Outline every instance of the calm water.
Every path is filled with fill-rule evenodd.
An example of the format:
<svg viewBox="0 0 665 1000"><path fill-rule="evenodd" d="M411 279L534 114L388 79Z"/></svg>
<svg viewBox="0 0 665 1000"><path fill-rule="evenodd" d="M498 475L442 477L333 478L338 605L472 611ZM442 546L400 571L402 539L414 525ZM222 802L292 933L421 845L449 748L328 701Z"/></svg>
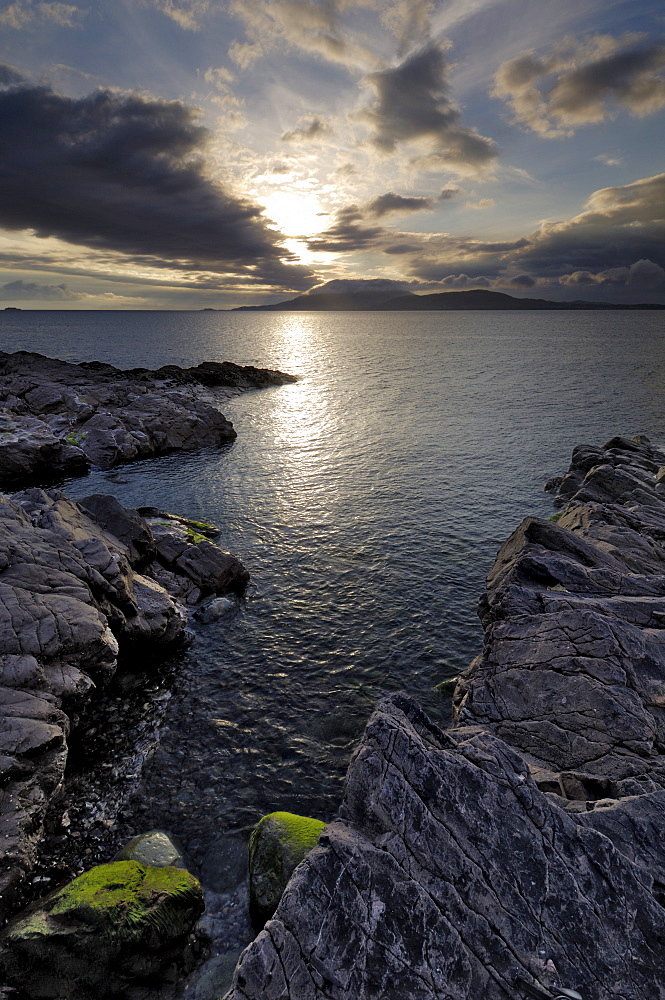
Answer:
<svg viewBox="0 0 665 1000"><path fill-rule="evenodd" d="M247 597L220 620L199 627L164 714L160 740L143 773L143 786L120 817L129 830L161 825L181 835L219 904L211 909L227 929L229 956L244 934L224 924L234 849L260 814L279 808L330 818L336 810L348 754L380 694L403 687L444 717L447 703L433 686L465 667L482 643L474 609L497 548L524 516L553 512L542 483L565 469L575 443L602 443L617 432L665 438L665 343L662 313L573 313L277 314L28 312L0 315L0 347L4 350L28 349L74 361L98 359L126 367L220 360L278 368L300 375L298 384L238 395L223 407L239 433L229 449L148 461L66 484L71 497L107 491L129 506L151 503L221 526L220 544L240 557L253 575ZM215 996L199 984L191 996Z"/></svg>

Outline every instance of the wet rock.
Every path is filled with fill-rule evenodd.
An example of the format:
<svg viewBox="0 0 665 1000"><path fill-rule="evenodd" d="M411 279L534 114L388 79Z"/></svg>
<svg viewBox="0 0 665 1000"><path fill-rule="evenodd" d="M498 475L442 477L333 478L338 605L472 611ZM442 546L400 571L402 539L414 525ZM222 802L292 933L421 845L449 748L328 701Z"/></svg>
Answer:
<svg viewBox="0 0 665 1000"><path fill-rule="evenodd" d="M137 511L124 508L114 496L96 494L84 498L78 502L88 516L103 528L123 543L127 551L127 558L134 568L141 568L153 559L156 552L154 538L146 521Z"/></svg>
<svg viewBox="0 0 665 1000"><path fill-rule="evenodd" d="M252 832L249 845L249 869L250 915L255 926L260 929L274 913L288 882L297 866L315 845L325 825L322 821L285 812L274 812L263 817Z"/></svg>
<svg viewBox="0 0 665 1000"><path fill-rule="evenodd" d="M262 387L295 381L294 377L280 372L209 361L189 370L167 365L155 373L146 369L124 371L98 361L76 365L28 352L0 353L0 488L16 488L29 482L52 482L66 475L84 475L92 464L104 468L173 451L217 447L234 439L237 433L215 406L214 389L225 386L240 389Z"/></svg>
<svg viewBox="0 0 665 1000"><path fill-rule="evenodd" d="M651 1000L665 997L662 950L665 921L665 502L661 483L665 452L640 436L576 449L557 496L563 510L557 523L528 517L500 549L478 609L486 632L483 652L459 678L454 692L455 728L443 733L405 696L393 696L376 710L348 770L341 814L295 872L273 917L241 958L228 1000L382 1000L386 998L515 1000L525 994L520 982L557 992L564 986L589 1000Z"/></svg>
<svg viewBox="0 0 665 1000"><path fill-rule="evenodd" d="M194 604L203 597L224 592L241 593L249 579L249 574L237 558L223 551L193 528L171 521L164 523L151 521L158 561L167 572L183 579L178 592L187 604ZM158 582L165 584L170 579L154 567L152 574Z"/></svg>
<svg viewBox="0 0 665 1000"><path fill-rule="evenodd" d="M202 593L215 594L238 589L249 576L240 563L205 539L205 551L186 536L168 572L157 560L157 547L152 530L136 512L124 510L112 497L88 497L85 507L68 499L61 491L32 488L9 499L0 495L0 686L0 754L4 754L4 792L0 805L0 920L10 914L14 892L33 865L47 808L60 789L67 757L68 717L79 717L91 697L113 677L121 655L127 665L165 653L186 639L187 612L178 598L184 592L192 605Z"/></svg>
<svg viewBox="0 0 665 1000"><path fill-rule="evenodd" d="M16 917L0 935L0 959L8 982L25 990L30 999L90 1000L94 997L120 997L132 983L155 984L163 973L181 959L194 925L203 910L202 888L194 877L180 868L147 867L132 861L123 861L95 867Z"/></svg>
<svg viewBox="0 0 665 1000"><path fill-rule="evenodd" d="M328 825L317 845L295 872L273 917L242 956L227 1000L340 1000L431 999L435 998L501 1000L525 995L513 987L518 976L529 984L554 985L552 968L560 984L594 1000L614 1000L619 996L639 1000L662 996L662 937L665 915L647 871L620 852L604 834L582 825L538 790L522 757L492 734L476 729L442 732L405 696L387 698L375 711L349 768L339 820Z"/></svg>
<svg viewBox="0 0 665 1000"><path fill-rule="evenodd" d="M173 867L185 869L189 867L181 844L172 834L161 830L153 830L133 838L115 857L114 861L134 861L149 867Z"/></svg>

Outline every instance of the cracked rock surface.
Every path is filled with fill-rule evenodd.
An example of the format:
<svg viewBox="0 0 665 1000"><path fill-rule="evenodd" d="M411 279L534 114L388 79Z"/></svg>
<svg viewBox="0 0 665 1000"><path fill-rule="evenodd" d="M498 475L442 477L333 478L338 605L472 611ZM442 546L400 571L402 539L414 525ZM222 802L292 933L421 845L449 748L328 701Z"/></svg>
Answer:
<svg viewBox="0 0 665 1000"><path fill-rule="evenodd" d="M76 719L97 688L106 684L116 671L119 655L131 660L149 650L170 649L182 637L188 616L180 597L185 593L190 604L205 594L241 590L250 576L237 559L208 542L196 544L175 523L170 545L178 547L178 560L162 558L158 549L169 542L169 529L162 529L159 543L147 522L137 512L125 510L113 497L91 496L76 504L59 491L31 488L8 498L0 494L0 919L9 915L18 886L34 862L46 810L61 786L67 755L67 738L71 719Z"/></svg>
<svg viewBox="0 0 665 1000"><path fill-rule="evenodd" d="M296 379L278 371L208 361L190 370L168 365L154 372L142 368L126 371L98 362L73 364L22 351L11 354L0 352L0 488L10 488L70 475L82 475L93 465L106 469L121 463L175 451L221 446L237 437L232 425L216 408L213 391L220 386L241 389L279 385Z"/></svg>
<svg viewBox="0 0 665 1000"><path fill-rule="evenodd" d="M557 522L527 517L500 550L479 609L485 630L484 651L461 677L455 690L455 727L443 733L404 695L394 695L378 706L350 764L339 818L323 831L319 843L296 870L274 916L240 959L228 1000L522 1000L520 981L556 992L556 986L577 990L585 1000L665 1000L665 453L640 437L611 439L603 448L580 446L558 488L559 505L567 504Z"/></svg>

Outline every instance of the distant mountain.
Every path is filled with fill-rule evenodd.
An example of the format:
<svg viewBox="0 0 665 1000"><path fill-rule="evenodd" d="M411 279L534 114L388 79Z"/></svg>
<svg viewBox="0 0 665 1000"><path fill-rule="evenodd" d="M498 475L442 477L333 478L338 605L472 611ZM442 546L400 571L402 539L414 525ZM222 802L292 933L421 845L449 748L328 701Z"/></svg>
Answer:
<svg viewBox="0 0 665 1000"><path fill-rule="evenodd" d="M443 310L587 310L610 309L664 309L665 305L656 303L618 304L582 300L572 301L553 301L536 298L518 298L505 293L484 289L444 292L422 295L404 291L403 283L378 279L341 279L328 282L293 299L270 305L240 307L237 311L358 311L369 310L392 311Z"/></svg>
<svg viewBox="0 0 665 1000"><path fill-rule="evenodd" d="M457 291L420 295L400 296L373 307L374 309L399 311L422 310L572 310L617 309L663 309L665 305L643 303L638 305L618 304L582 300L570 301L554 301L537 298L517 298L508 294L484 289L474 289L466 291Z"/></svg>
<svg viewBox="0 0 665 1000"><path fill-rule="evenodd" d="M383 308L383 303L398 297L406 300L417 297L411 293L405 291L405 283L386 279L333 279L304 293L296 298L269 305L239 307L236 311L341 311Z"/></svg>

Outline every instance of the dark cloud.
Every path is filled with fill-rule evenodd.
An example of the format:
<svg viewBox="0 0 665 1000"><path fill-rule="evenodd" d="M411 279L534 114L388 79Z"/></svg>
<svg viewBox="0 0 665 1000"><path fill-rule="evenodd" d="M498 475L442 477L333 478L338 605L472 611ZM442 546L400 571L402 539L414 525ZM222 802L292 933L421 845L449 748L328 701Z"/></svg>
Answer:
<svg viewBox="0 0 665 1000"><path fill-rule="evenodd" d="M17 85L23 83L25 79L23 75L14 67L6 64L0 64L0 86L4 87Z"/></svg>
<svg viewBox="0 0 665 1000"><path fill-rule="evenodd" d="M418 142L424 147L428 167L443 166L463 172L473 172L489 166L498 154L493 141L461 124L461 112L449 97L448 66L442 43L430 43L395 67L370 74L367 79L377 94L377 102L358 115L372 127L371 142L375 148L385 153L393 152L400 143Z"/></svg>
<svg viewBox="0 0 665 1000"><path fill-rule="evenodd" d="M636 44L635 35L617 39L607 35L597 35L583 40L566 39L540 56L527 52L503 64L495 76L493 94L507 101L513 110L515 121L547 137L553 137L572 134L576 126L605 120L617 106L639 116L648 115L665 106L665 44Z"/></svg>
<svg viewBox="0 0 665 1000"><path fill-rule="evenodd" d="M660 267L665 266L665 173L621 186L604 188L594 192L581 213L567 221L544 223L538 231L529 235L529 245L518 254L526 269L543 276L550 275L557 278L562 274L584 271L595 273L618 267L626 267L645 257Z"/></svg>
<svg viewBox="0 0 665 1000"><path fill-rule="evenodd" d="M195 110L183 104L100 90L79 100L61 96L45 87L22 84L0 92L0 225L9 230L32 229L40 236L52 236L99 250L111 250L189 269L240 273L257 282L283 282L295 288L310 285L305 268L290 268L283 263L291 257L261 217L261 207L226 190L207 176L203 154L209 133L198 124Z"/></svg>
<svg viewBox="0 0 665 1000"><path fill-rule="evenodd" d="M67 288L66 284L52 285L46 285L20 280L14 280L0 286L0 301L31 300L56 300L63 301L80 299L81 295Z"/></svg>
<svg viewBox="0 0 665 1000"><path fill-rule="evenodd" d="M444 188L438 196L431 197L405 196L391 192L387 192L374 198L363 206L363 214L378 218L391 213L409 213L418 211L434 209L438 203L452 198L459 192L454 188Z"/></svg>
<svg viewBox="0 0 665 1000"><path fill-rule="evenodd" d="M324 121L320 117L316 117L308 121L300 124L294 129L282 134L281 140L286 142L295 141L316 141L331 136L334 130Z"/></svg>
<svg viewBox="0 0 665 1000"><path fill-rule="evenodd" d="M536 279L531 275L524 273L522 274L515 275L508 280L508 284L512 287L523 288L529 288L534 287L537 283Z"/></svg>

